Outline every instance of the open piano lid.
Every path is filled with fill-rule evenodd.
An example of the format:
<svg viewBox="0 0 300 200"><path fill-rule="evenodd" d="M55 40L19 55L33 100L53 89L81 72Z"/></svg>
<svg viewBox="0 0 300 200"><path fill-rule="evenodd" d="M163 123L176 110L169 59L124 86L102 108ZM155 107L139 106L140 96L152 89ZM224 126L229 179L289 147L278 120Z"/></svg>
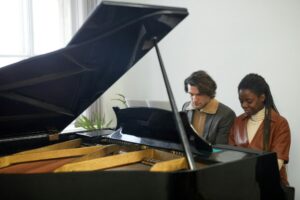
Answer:
<svg viewBox="0 0 300 200"><path fill-rule="evenodd" d="M0 69L0 138L23 135L27 134L60 132L98 98L154 46L151 41L155 36L159 42L167 34L181 21L188 15L187 9L113 2L102 2L84 24L66 47L56 51L27 59L4 67Z"/></svg>

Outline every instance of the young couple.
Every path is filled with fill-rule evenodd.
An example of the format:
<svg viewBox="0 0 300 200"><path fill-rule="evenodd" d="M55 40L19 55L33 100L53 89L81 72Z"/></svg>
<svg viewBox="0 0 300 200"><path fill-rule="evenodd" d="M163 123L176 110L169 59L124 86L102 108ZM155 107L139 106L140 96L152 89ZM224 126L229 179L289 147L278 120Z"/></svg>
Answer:
<svg viewBox="0 0 300 200"><path fill-rule="evenodd" d="M190 95L191 100L183 105L183 110L187 112L188 118L198 134L208 141L213 144L226 144L259 150L276 152L277 156L281 179L283 185L288 185L286 170L285 165L289 159L289 152L291 140L291 136L289 126L287 120L280 115L276 107L268 84L263 77L257 74L248 74L242 79L238 86L238 93L240 104L244 111L240 116L236 117L234 112L228 107L215 99L215 95L217 86L214 80L204 71L196 71L189 76L184 82L185 91Z"/></svg>

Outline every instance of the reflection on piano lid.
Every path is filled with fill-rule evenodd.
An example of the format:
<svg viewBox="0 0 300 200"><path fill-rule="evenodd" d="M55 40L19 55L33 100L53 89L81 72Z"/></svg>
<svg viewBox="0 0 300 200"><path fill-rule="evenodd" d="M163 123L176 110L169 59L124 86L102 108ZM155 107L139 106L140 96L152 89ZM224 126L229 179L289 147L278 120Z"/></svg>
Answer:
<svg viewBox="0 0 300 200"><path fill-rule="evenodd" d="M56 51L24 60L1 68L0 73L0 137L17 136L35 132L60 132L98 98L153 47L152 39L156 37L158 42L165 36L182 20L189 14L185 8L175 8L103 1L83 25L66 47Z"/></svg>

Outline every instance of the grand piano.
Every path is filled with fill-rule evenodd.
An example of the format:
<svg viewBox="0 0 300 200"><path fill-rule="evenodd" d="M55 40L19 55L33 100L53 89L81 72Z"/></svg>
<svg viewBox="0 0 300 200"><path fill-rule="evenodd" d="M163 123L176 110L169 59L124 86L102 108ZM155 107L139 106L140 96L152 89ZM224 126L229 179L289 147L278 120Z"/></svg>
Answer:
<svg viewBox="0 0 300 200"><path fill-rule="evenodd" d="M247 199L252 200L285 199L280 184L280 180L275 153L260 152L223 145L213 146L195 135L188 123L185 114L177 111L173 108L173 112L152 108L128 108L124 109L114 108L118 120L116 130L98 130L61 134L62 130L77 117L92 103L98 98L152 48L157 48L157 43L188 15L187 9L181 8L111 2L104 1L100 4L65 48L6 66L0 69L0 183L0 197L4 200L26 199L51 200L116 199L189 199L210 200L225 199L236 200ZM183 132L178 128L183 127Z"/></svg>

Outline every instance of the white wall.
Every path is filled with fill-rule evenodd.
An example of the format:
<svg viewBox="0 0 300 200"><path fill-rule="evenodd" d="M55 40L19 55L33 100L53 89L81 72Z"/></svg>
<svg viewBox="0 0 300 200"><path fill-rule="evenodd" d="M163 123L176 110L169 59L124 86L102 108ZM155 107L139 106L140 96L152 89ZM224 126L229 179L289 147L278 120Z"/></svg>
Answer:
<svg viewBox="0 0 300 200"><path fill-rule="evenodd" d="M297 171L300 167L300 160L297 154L300 148L296 143L299 139L300 124L298 121L300 117L297 105L300 100L299 82L300 66L300 1L296 0L189 0L154 0L150 1L144 0L143 3L187 7L190 15L159 44L166 68L179 110L188 97L183 90L183 80L195 70L204 69L215 79L218 85L217 98L235 110L238 115L242 112L237 97L237 86L242 77L251 72L260 73L269 83L278 108L282 115L288 119L292 133L292 144L288 172L290 184L296 187L296 199L300 199L300 176ZM108 100L117 93L125 94L128 98L166 100L167 96L164 87L156 56L153 51L147 55L109 90L103 98Z"/></svg>

